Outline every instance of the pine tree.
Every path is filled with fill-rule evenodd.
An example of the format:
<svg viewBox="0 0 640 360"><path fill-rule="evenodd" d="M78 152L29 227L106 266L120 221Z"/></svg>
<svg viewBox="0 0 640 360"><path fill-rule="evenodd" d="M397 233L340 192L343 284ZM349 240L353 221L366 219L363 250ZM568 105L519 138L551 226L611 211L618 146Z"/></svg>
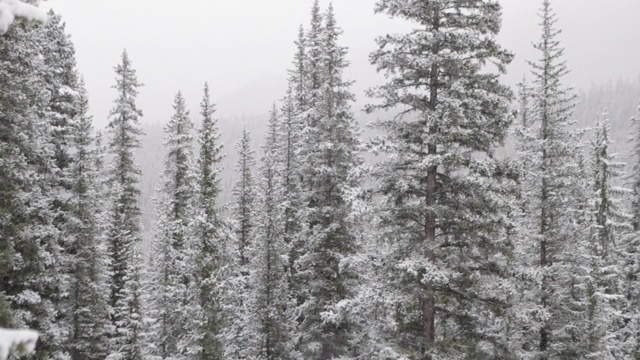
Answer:
<svg viewBox="0 0 640 360"><path fill-rule="evenodd" d="M322 16L318 0L315 0L311 10L311 14L310 29L306 32L304 41L298 40L298 50L294 64L296 68L301 84L296 84L296 90L295 95L301 119L302 132L313 131L316 127L319 119L322 115L318 113L320 98L321 100L321 87L324 79L322 78L323 46L323 31ZM299 151L300 158L305 158L305 161L311 161L315 160L313 156L308 156L307 151L314 148L311 144L305 144L308 146L302 146ZM302 177L301 181L303 187L310 187L311 178L306 177ZM313 134L305 135L304 141L314 140ZM304 53L304 60L300 65L298 57ZM314 168L315 164L307 164L310 168Z"/></svg>
<svg viewBox="0 0 640 360"><path fill-rule="evenodd" d="M504 169L493 157L494 149L503 142L511 119L508 108L512 93L499 82L499 74L488 72L484 64L493 63L501 73L513 57L495 42L501 23L501 8L497 1L403 1L381 0L375 11L412 21L418 28L407 34L387 35L378 39L379 49L371 55L372 62L389 77L388 83L371 91L372 97L381 99L381 103L369 107L369 111L394 109L398 113L390 119L379 121L376 126L386 133L374 143L387 158L378 164L376 174L383 200L379 216L383 238L391 249L383 261L387 274L385 289L393 310L387 317L391 332L375 340L386 345L387 350L396 353L393 358L426 359L508 359L509 355L505 348L503 314L510 285L505 268L508 243L504 240L506 199Z"/></svg>
<svg viewBox="0 0 640 360"><path fill-rule="evenodd" d="M144 360L146 352L144 344L148 341L145 337L142 309L143 299L142 286L145 275L143 267L143 261L137 249L133 248L127 261L129 266L123 278L123 282L125 286L119 293L115 307L120 315L116 317L117 341L115 342L116 348L107 356L106 360L119 360L123 359L134 360Z"/></svg>
<svg viewBox="0 0 640 360"><path fill-rule="evenodd" d="M52 126L51 140L54 147L54 159L57 169L60 173L55 176L68 188L65 183L66 171L71 164L71 157L69 153L71 140L72 122L77 112L75 100L78 90L78 78L75 60L75 51L69 36L65 32L65 26L60 16L49 11L49 20L45 26L46 44L44 61L49 71L44 74L51 96L48 116Z"/></svg>
<svg viewBox="0 0 640 360"><path fill-rule="evenodd" d="M233 249L234 261L226 267L230 277L224 285L224 302L228 315L224 332L225 343L224 348L224 359L244 359L248 357L251 349L246 346L251 340L245 320L250 316L247 305L249 285L248 280L252 270L249 265L249 257L251 250L255 243L255 205L256 195L254 186L253 170L255 166L254 151L251 147L251 138L249 132L243 127L242 136L235 145L239 156L235 168L238 178L233 189L233 193L235 200L235 205L232 210L232 217L234 224L235 239L236 245Z"/></svg>
<svg viewBox="0 0 640 360"><path fill-rule="evenodd" d="M110 313L112 325L111 333L112 345L108 359L117 359L134 360L141 356L139 343L140 301L139 294L140 288L139 275L136 271L138 264L133 263L135 248L140 241L140 211L138 201L140 192L138 185L140 171L135 163L134 152L140 145L141 132L138 118L143 115L136 105L139 83L126 51L121 56L121 63L115 67L116 75L116 90L118 95L111 110L108 128L110 136L109 151L112 157L108 180L110 202L108 214L107 249L110 294L109 299Z"/></svg>
<svg viewBox="0 0 640 360"><path fill-rule="evenodd" d="M189 341L184 341L185 335L184 330L188 321L189 296L188 291L193 281L190 262L192 237L191 229L191 221L194 211L192 207L194 196L193 188L194 180L192 137L193 125L182 94L178 91L173 104L174 114L165 128L165 153L163 178L164 182L157 203L157 216L158 220L156 242L155 297L155 304L154 308L156 325L156 347L161 358L181 359L186 358L185 349Z"/></svg>
<svg viewBox="0 0 640 360"><path fill-rule="evenodd" d="M223 360L223 350L222 343L220 338L224 324L223 320L222 297L220 291L221 270L226 262L227 249L219 207L220 185L220 171L219 167L222 160L222 148L217 121L213 116L215 112L215 105L211 102L208 84L205 84L201 108L202 123L199 133L200 150L198 159L197 186L198 191L195 230L195 269L196 280L194 284L197 304L197 323L194 324L193 337L199 341L198 352L198 358L204 360Z"/></svg>
<svg viewBox="0 0 640 360"><path fill-rule="evenodd" d="M305 90L301 95L305 95L310 108L314 106L319 96L317 90L321 88L322 80L321 72L323 51L322 36L323 28L321 11L318 0L314 0L311 11L310 29L306 34L304 41L298 40L298 52L295 56L299 56L304 52L305 56L303 65L305 70L301 74L305 74L304 79L302 83ZM315 123L315 116L312 111L306 116L312 118L307 120Z"/></svg>
<svg viewBox="0 0 640 360"><path fill-rule="evenodd" d="M254 152L251 148L251 140L250 133L245 129L243 129L242 136L236 145L239 157L236 168L239 178L236 183L233 190L233 194L236 200L236 204L233 211L233 215L236 222L236 235L238 243L238 248L239 256L238 263L244 273L247 271L246 267L249 260L247 250L252 240L255 223L253 217L255 198L254 181L252 172L255 165Z"/></svg>
<svg viewBox="0 0 640 360"><path fill-rule="evenodd" d="M631 133L629 140L631 149L629 157L633 163L627 178L631 193L630 205L631 207L630 212L632 228L632 232L624 240L621 245L624 258L622 273L625 275L623 291L626 299L626 305L623 311L623 317L625 325L623 330L627 338L626 343L630 357L635 359L640 357L640 313L638 310L640 307L640 284L638 276L640 272L640 227L640 106L638 106L638 115L631 119Z"/></svg>
<svg viewBox="0 0 640 360"><path fill-rule="evenodd" d="M632 129L629 141L631 148L629 156L635 161L630 172L629 177L630 186L633 193L631 200L631 208L633 219L633 223L634 231L640 231L640 104L637 109L638 115L631 119Z"/></svg>
<svg viewBox="0 0 640 360"><path fill-rule="evenodd" d="M303 219L303 203L301 189L302 182L300 168L302 126L307 115L308 97L307 50L304 30L300 26L293 63L293 69L289 71L288 88L281 107L282 119L279 132L282 143L278 150L278 158L280 170L278 174L282 189L280 202L283 207L282 233L287 249L287 268L288 294L294 301L286 312L290 313L295 311L295 306L301 304L305 298L304 291L305 286L296 276L297 271L295 265L302 251L304 244L301 234Z"/></svg>
<svg viewBox="0 0 640 360"><path fill-rule="evenodd" d="M559 357L579 358L583 342L580 315L585 310L584 285L582 278L585 274L578 261L586 248L580 246L588 235L588 224L583 216L585 212L584 171L581 162L581 142L582 132L573 130L571 120L575 99L570 90L562 86L562 79L568 72L566 64L562 59L563 51L556 38L559 32L555 27L557 21L548 0L544 0L540 16L542 20L542 38L534 47L541 52L540 61L531 64L533 79L530 96L531 107L527 127L518 131L518 155L522 171L521 182L522 211L518 221L518 240L516 253L525 281L519 282L522 301L519 308L523 310L514 326L514 349L518 350L520 357L537 357L543 359Z"/></svg>
<svg viewBox="0 0 640 360"><path fill-rule="evenodd" d="M586 312L586 358L611 359L625 358L621 330L620 313L624 303L622 294L621 262L618 249L624 234L629 233L631 222L621 207L620 198L625 193L624 189L617 188L612 185L622 174L621 170L625 164L616 162L615 154L611 154L611 142L609 138L609 119L606 110L595 125L595 138L591 150L593 179L591 183L594 196L591 205L592 218L591 235L588 240L587 263L589 267L586 282L587 307Z"/></svg>
<svg viewBox="0 0 640 360"><path fill-rule="evenodd" d="M100 198L96 165L96 154L93 148L92 119L88 114L88 101L84 85L80 81L76 108L77 112L72 135L74 150L72 158L71 173L72 194L71 207L75 221L71 226L70 234L76 249L72 272L73 277L70 288L71 320L70 354L72 359L105 359L107 349L105 327L107 317L106 298L103 291L104 279L101 275L104 269L103 256L101 252L98 221L100 212L99 203Z"/></svg>
<svg viewBox="0 0 640 360"><path fill-rule="evenodd" d="M306 108L307 100L307 87L308 81L307 66L308 68L307 59L307 50L305 34L303 27L300 26L297 39L294 43L296 47L293 64L293 69L289 71L289 91L291 94L295 108L301 111Z"/></svg>
<svg viewBox="0 0 640 360"><path fill-rule="evenodd" d="M68 334L73 332L72 300L66 294L72 293L73 280L77 266L77 256L80 250L72 229L75 222L84 222L74 210L71 201L73 192L72 165L73 134L77 112L79 87L74 48L69 36L65 32L65 26L60 16L49 10L49 20L44 27L43 55L47 71L42 75L50 95L47 116L51 129L48 139L51 143L53 168L51 176L52 186L50 194L51 207L55 214L53 221L56 231L59 252L55 261L59 279L57 284L59 295L55 300L57 316L55 321L59 334ZM68 344L69 349L74 345Z"/></svg>
<svg viewBox="0 0 640 360"><path fill-rule="evenodd" d="M528 126L529 115L531 110L530 101L531 94L531 90L525 76L522 81L518 85L518 92L519 110L518 117L519 115L520 124L522 128L527 128Z"/></svg>
<svg viewBox="0 0 640 360"><path fill-rule="evenodd" d="M57 321L61 295L60 257L61 249L58 240L58 228L53 224L56 214L51 207L55 193L59 190L55 177L54 150L51 143L53 129L49 120L49 85L43 75L52 71L45 62L47 38L44 26L16 22L0 39L0 60L3 65L0 71L0 159L0 180L2 184L0 192L0 248L1 254L0 291L6 295L9 304L13 326L34 328L42 334L35 359L43 359L66 356L64 346L64 324ZM38 4L35 0L29 4Z"/></svg>
<svg viewBox="0 0 640 360"><path fill-rule="evenodd" d="M348 90L352 82L343 81L343 73L348 64L346 60L346 49L337 44L341 30L336 24L332 6L328 8L324 16L324 25L317 30L316 3L314 7L311 33L318 31L317 39L310 35L309 44L317 43L320 53L317 62L310 61L310 73L312 86L310 90L312 100L302 135L301 170L303 178L303 197L305 205L305 228L302 233L305 244L303 252L297 262L298 278L306 285L307 293L303 303L299 306L302 320L300 326L301 350L304 357L310 359L326 359L352 356L351 341L356 330L343 305L353 299L353 289L357 283L357 274L349 265L349 259L357 250L356 231L352 211L353 196L359 186L359 171L362 163L358 151L359 146L357 125L349 107L355 96ZM314 44L309 49L311 61L316 58Z"/></svg>
<svg viewBox="0 0 640 360"><path fill-rule="evenodd" d="M289 260L288 271L291 276L295 272L293 267L301 247L298 236L300 229L299 220L301 205L300 163L299 152L301 145L301 114L300 109L303 105L295 100L291 84L281 106L282 120L278 124L278 133L281 140L275 151L280 170L276 174L281 185L280 201L284 207L283 229L283 234L286 244L289 249Z"/></svg>
<svg viewBox="0 0 640 360"><path fill-rule="evenodd" d="M270 117L260 172L259 194L257 198L257 215L255 231L255 243L252 247L252 254L250 258L250 266L248 304L248 314L246 327L251 341L251 358L268 360L287 359L290 340L289 326L286 311L290 307L288 303L285 254L286 248L283 235L282 216L280 201L281 185L279 181L279 165L277 156L280 145L278 112L274 104Z"/></svg>

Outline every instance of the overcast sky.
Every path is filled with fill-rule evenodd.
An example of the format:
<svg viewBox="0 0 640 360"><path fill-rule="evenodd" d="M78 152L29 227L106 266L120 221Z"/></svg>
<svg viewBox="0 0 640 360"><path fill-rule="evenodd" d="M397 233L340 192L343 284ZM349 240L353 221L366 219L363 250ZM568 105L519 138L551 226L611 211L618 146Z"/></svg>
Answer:
<svg viewBox="0 0 640 360"><path fill-rule="evenodd" d="M166 121L172 114L171 103L176 92L182 89L194 116L197 112L204 81L208 81L221 117L266 114L272 102L283 96L286 83L286 71L290 66L299 24L307 26L312 0L114 0L107 1L85 0L50 0L44 5L61 14L75 45L78 67L86 81L94 120L99 127L104 125L115 94L111 87L114 82L114 66L118 63L123 49L127 49L139 79L146 85L140 90L139 105L145 114L144 121ZM586 89L591 83L620 78L636 78L640 73L640 0L556 0L551 2L559 17L558 25L563 31L561 38L569 65L573 70L567 80L571 84ZM375 0L333 0L336 16L344 32L341 43L349 48L350 67L346 75L357 83L352 87L358 99L355 112L367 101L364 90L384 80L368 62L368 54L376 48L374 40L376 36L408 29L410 24L403 21L392 21L382 14L373 14ZM503 29L500 36L502 45L517 55L504 81L512 84L520 80L527 70L526 61L538 56L530 44L539 37L537 13L541 0L503 0ZM321 0L321 6L326 7L328 0Z"/></svg>

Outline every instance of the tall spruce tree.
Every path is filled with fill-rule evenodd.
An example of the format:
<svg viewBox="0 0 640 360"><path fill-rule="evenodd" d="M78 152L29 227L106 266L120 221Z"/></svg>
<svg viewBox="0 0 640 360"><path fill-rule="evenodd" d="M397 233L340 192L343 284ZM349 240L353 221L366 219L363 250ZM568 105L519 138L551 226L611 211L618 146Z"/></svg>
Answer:
<svg viewBox="0 0 640 360"><path fill-rule="evenodd" d="M289 346L291 342L290 323L285 310L289 309L286 270L286 248L283 235L282 214L280 201L281 185L279 178L280 169L277 155L280 145L278 112L274 104L270 116L260 171L260 180L258 185L255 239L249 260L251 272L248 279L249 289L247 302L248 314L246 327L251 341L251 358L268 360L289 359Z"/></svg>
<svg viewBox="0 0 640 360"><path fill-rule="evenodd" d="M143 299L144 295L142 286L145 276L144 263L138 249L134 248L128 260L129 267L123 278L125 288L121 291L116 304L116 310L122 315L117 317L115 325L118 332L114 342L115 347L105 359L112 360L128 359L131 360L141 360L145 359L147 353L146 346L149 340L146 336L144 320L142 311Z"/></svg>
<svg viewBox="0 0 640 360"><path fill-rule="evenodd" d="M110 113L110 120L108 124L109 140L109 152L112 157L110 166L108 183L110 191L110 202L107 217L107 248L109 280L109 296L110 316L112 324L110 336L112 345L110 349L109 359L135 360L141 358L140 315L140 276L136 256L136 247L140 242L140 210L138 202L140 191L138 186L140 171L135 162L135 151L140 145L140 137L142 133L139 122L142 112L136 105L139 83L126 51L121 55L121 63L115 67L117 97L114 102L114 106Z"/></svg>
<svg viewBox="0 0 640 360"><path fill-rule="evenodd" d="M395 358L426 359L509 359L503 339L505 331L501 317L505 306L507 282L504 266L508 244L500 235L505 226L505 202L503 171L493 156L494 148L502 144L511 121L509 106L511 93L484 64L493 63L502 74L513 57L495 41L501 25L501 7L497 1L405 1L381 0L375 11L412 21L416 28L408 34L387 35L378 39L379 49L371 55L372 62L390 78L387 84L372 90L369 95L382 100L379 104L370 106L369 111L396 109L397 115L376 124L385 134L375 142L387 157L377 165L377 179L383 199L380 215L384 239L389 243L390 252L383 261L388 275L385 288L394 310L388 317L392 333L378 339L396 352Z"/></svg>
<svg viewBox="0 0 640 360"><path fill-rule="evenodd" d="M294 55L293 69L289 70L289 85L292 96L296 105L296 109L300 110L305 109L308 95L307 92L308 76L307 51L306 40L304 28L300 26L297 39L294 43L296 47L296 51Z"/></svg>
<svg viewBox="0 0 640 360"><path fill-rule="evenodd" d="M253 270L250 266L250 256L251 250L255 243L256 222L255 217L256 194L253 173L255 165L254 151L251 147L251 135L244 127L241 137L235 145L239 156L235 168L238 178L235 183L233 190L235 201L232 211L232 218L234 223L235 243L233 263L228 265L231 272L230 276L225 285L225 298L224 302L228 313L228 317L224 333L225 340L224 349L226 359L244 359L250 356L251 348L245 345L251 341L246 320L250 315L247 304L249 286L248 279Z"/></svg>
<svg viewBox="0 0 640 360"><path fill-rule="evenodd" d="M44 27L43 55L47 71L42 75L50 95L46 114L51 130L47 141L51 142L53 169L51 176L50 206L55 214L53 221L56 231L56 236L59 249L54 272L58 273L57 288L58 296L55 301L56 305L56 333L67 334L72 332L73 319L72 300L67 294L71 294L74 280L79 245L72 233L73 224L79 221L71 203L73 198L72 161L73 135L77 112L79 87L74 48L69 36L65 31L65 25L59 15L49 10L49 20ZM69 350L73 345L69 343L66 350Z"/></svg>
<svg viewBox="0 0 640 360"><path fill-rule="evenodd" d="M100 198L99 174L96 168L96 153L92 131L92 118L88 114L88 100L84 84L80 81L76 108L77 112L72 134L73 152L71 170L72 197L70 203L74 221L70 226L69 234L72 238L75 246L75 257L71 274L73 278L70 285L70 307L71 327L69 343L71 359L105 359L108 349L106 339L105 327L107 320L107 299L103 290L105 284L103 274L105 267L100 241L101 239L99 230Z"/></svg>
<svg viewBox="0 0 640 360"><path fill-rule="evenodd" d="M228 252L223 222L220 215L220 164L222 160L222 147L218 125L218 120L214 118L215 106L212 102L210 96L209 85L205 84L201 108L202 124L199 130L199 155L197 163L196 188L198 192L196 197L195 238L193 246L195 255L195 281L193 285L197 287L193 292L197 294L196 319L192 329L194 338L199 346L196 347L197 358L204 360L223 360L223 345L221 338L224 322L221 282L225 265L228 261Z"/></svg>
<svg viewBox="0 0 640 360"><path fill-rule="evenodd" d="M174 114L165 127L165 151L163 183L157 202L157 234L155 242L156 264L154 286L156 292L154 296L155 344L159 356L163 359L186 359L185 347L189 345L185 338L188 334L184 332L189 320L189 291L193 281L190 261L192 240L191 223L194 211L193 206L194 194L193 187L195 178L193 163L193 141L192 137L193 125L182 94L178 91L173 104Z"/></svg>
<svg viewBox="0 0 640 360"><path fill-rule="evenodd" d="M281 187L281 191L278 195L283 208L282 235L288 250L288 257L287 274L290 290L296 293L300 293L299 286L295 281L295 269L294 265L299 255L302 246L300 236L300 221L302 202L300 175L301 166L299 156L301 145L302 118L300 109L304 106L303 100L294 98L293 83L290 83L281 108L281 119L278 123L278 132L281 144L275 149L278 163L277 181Z"/></svg>
<svg viewBox="0 0 640 360"><path fill-rule="evenodd" d="M53 129L50 120L51 87L43 74L50 74L52 70L46 60L49 51L47 34L44 26L27 23L14 23L0 39L0 60L3 65L0 71L0 158L0 180L2 184L0 192L0 269L0 292L6 295L12 317L12 326L33 328L41 333L35 360L69 356L65 351L65 323L58 321L62 295L62 279L60 271L61 249L58 235L60 228L54 222L57 215L52 206L60 187L56 177L57 173L52 142ZM28 1L29 4L37 5L38 1Z"/></svg>
<svg viewBox="0 0 640 360"><path fill-rule="evenodd" d="M301 95L306 95L306 99L309 106L314 106L317 100L319 95L317 91L320 87L322 82L321 73L322 51L323 43L322 34L323 30L321 9L318 0L314 0L311 11L310 29L306 32L304 42L299 39L297 56L304 54L303 70L300 74L304 74L304 79L302 83L305 90ZM307 113L308 121L315 122L316 115L313 112Z"/></svg>
<svg viewBox="0 0 640 360"><path fill-rule="evenodd" d="M307 55L305 33L301 25L296 42L296 51L294 56L293 67L289 72L288 87L281 106L282 120L280 124L280 130L281 145L278 150L278 157L280 165L280 170L278 174L282 189L280 201L283 207L282 232L287 249L287 277L289 286L288 293L291 298L295 300L288 312L294 311L295 306L300 304L304 298L304 284L297 278L295 265L304 246L303 240L301 236L303 210L301 171L301 136L304 120L307 116L308 92Z"/></svg>
<svg viewBox="0 0 640 360"><path fill-rule="evenodd" d="M633 162L626 180L631 191L630 208L630 212L632 227L632 233L624 239L621 246L624 257L623 268L623 273L625 277L624 287L623 291L626 299L626 305L623 311L623 319L626 324L623 331L626 337L626 346L631 357L635 359L640 357L640 311L640 279L638 275L640 272L640 241L640 104L637 109L637 115L631 119L631 129L629 139L629 144L631 149L629 157Z"/></svg>
<svg viewBox="0 0 640 360"><path fill-rule="evenodd" d="M590 209L592 213L590 235L586 251L588 268L586 279L586 335L585 358L612 359L626 358L627 354L623 341L622 326L620 311L624 309L625 302L622 293L623 289L621 247L622 241L632 228L630 218L625 214L620 200L626 191L613 185L621 177L624 164L617 162L615 155L610 152L612 143L609 137L609 119L606 110L595 125L595 137L591 149L592 162L591 166L592 178L591 185L593 193Z"/></svg>
<svg viewBox="0 0 640 360"><path fill-rule="evenodd" d="M540 60L530 63L533 77L530 95L530 111L527 127L518 130L518 156L522 172L520 176L522 205L518 221L516 253L524 281L518 282L522 301L513 309L520 309L513 330L514 349L518 349L518 357L553 358L579 358L583 341L583 335L579 325L585 306L583 281L581 277L585 275L578 261L586 248L580 246L588 235L589 224L585 222L584 169L581 153L582 132L573 129L572 115L575 102L575 97L568 88L563 87L562 78L569 72L562 57L564 52L557 39L559 32L555 27L557 20L548 0L544 0L541 12L542 37L535 47L541 54Z"/></svg>
<svg viewBox="0 0 640 360"><path fill-rule="evenodd" d="M357 283L357 273L349 265L349 259L357 250L356 231L352 214L352 197L360 185L358 173L362 162L359 155L358 128L349 106L354 98L349 89L351 82L343 80L343 74L348 64L346 60L346 49L337 43L342 30L337 26L332 5L323 16L324 24L317 25L317 1L313 9L312 26L309 39L310 93L311 101L302 134L301 171L304 182L302 191L305 207L305 227L302 233L305 245L297 262L297 276L306 286L305 299L299 307L302 321L299 329L301 340L300 348L303 357L310 359L328 359L353 356L351 341L356 330L343 305L352 299L354 287Z"/></svg>
<svg viewBox="0 0 640 360"><path fill-rule="evenodd" d="M631 130L629 138L629 143L631 150L628 155L634 162L630 172L628 176L628 180L632 191L631 204L631 208L634 231L640 231L640 104L637 109L637 115L631 119Z"/></svg>
<svg viewBox="0 0 640 360"><path fill-rule="evenodd" d="M255 223L254 217L255 195L253 169L255 165L254 151L251 147L251 137L249 132L244 127L241 138L236 145L239 157L236 166L236 171L239 177L234 186L233 193L235 200L235 206L233 211L233 215L236 222L235 229L239 256L238 263L243 273L248 271L247 266L249 259L247 250L252 240Z"/></svg>

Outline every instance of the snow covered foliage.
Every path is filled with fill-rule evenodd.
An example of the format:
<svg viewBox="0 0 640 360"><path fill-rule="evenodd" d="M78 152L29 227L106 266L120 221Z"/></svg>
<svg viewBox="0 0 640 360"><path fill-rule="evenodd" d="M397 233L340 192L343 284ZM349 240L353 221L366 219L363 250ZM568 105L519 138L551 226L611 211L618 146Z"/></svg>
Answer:
<svg viewBox="0 0 640 360"><path fill-rule="evenodd" d="M154 291L152 299L153 318L155 319L154 332L155 349L158 357L180 359L187 355L184 350L187 342L184 337L190 335L185 330L189 320L190 290L193 286L192 267L190 260L191 256L192 228L191 223L193 216L195 170L193 160L192 132L194 127L180 91L175 98L173 106L175 112L165 128L165 154L163 179L164 183L158 194L156 215L158 220L154 242L154 274L152 284Z"/></svg>
<svg viewBox="0 0 640 360"><path fill-rule="evenodd" d="M333 7L313 2L310 25L299 28L286 92L264 120L267 128L258 157L246 128L238 139L235 185L223 178L224 155L216 108L206 83L200 107L201 126L196 130L182 92L175 96L172 115L164 129L164 167L155 205L155 232L149 242L142 241L139 171L135 157L141 143L140 111L136 103L140 83L125 51L116 67L116 95L105 138L93 131L88 96L76 67L74 46L59 15L38 13L37 1L0 0L0 328L31 328L38 332L0 329L0 360L36 350L30 359L59 360L442 360L639 359L640 347L640 114L631 123L628 189L622 187L625 166L615 156L607 111L597 119L590 138L573 121L576 96L562 83L568 70L550 0L541 0L541 36L534 48L541 53L518 88L519 104L511 104L512 92L499 81L513 56L497 43L502 14L498 0L378 0L374 10L414 26L406 33L382 35L370 59L387 81L369 91L377 136L364 146L353 110L352 82L344 78L350 64ZM496 154L512 124L516 153L506 160ZM47 17L46 24L27 24Z"/></svg>
<svg viewBox="0 0 640 360"><path fill-rule="evenodd" d="M104 253L102 245L101 228L100 223L103 219L103 211L101 207L103 200L103 189L100 185L99 163L95 163L99 156L92 132L92 119L88 114L88 100L82 79L79 84L79 91L77 101L77 111L72 134L73 154L70 168L72 193L70 204L70 210L75 220L70 225L70 234L74 242L75 258L71 265L70 273L72 277L69 288L71 328L70 341L70 353L72 359L103 359L108 352L106 335L107 315L107 298L104 291L106 283Z"/></svg>
<svg viewBox="0 0 640 360"><path fill-rule="evenodd" d="M23 19L27 21L34 21L43 23L47 22L48 17L45 11L34 5L17 0L0 0L0 35L4 35L12 24L18 19Z"/></svg>
<svg viewBox="0 0 640 360"><path fill-rule="evenodd" d="M637 115L631 119L631 133L629 139L631 150L630 158L633 162L626 179L631 190L630 199L630 212L632 228L631 234L623 241L622 246L624 258L622 264L625 278L624 291L625 297L627 302L623 312L623 317L626 324L623 331L626 336L626 347L632 359L640 357L640 314L638 310L640 307L640 285L638 275L640 272L640 230L640 106L637 107Z"/></svg>
<svg viewBox="0 0 640 360"><path fill-rule="evenodd" d="M304 284L297 276L297 269L296 265L304 246L304 238L300 235L304 224L303 214L302 180L300 174L302 164L301 160L302 132L307 101L307 75L305 69L306 50L305 45L305 33L301 26L296 43L296 51L293 64L294 69L289 72L289 82L287 91L282 101L279 131L279 139L280 143L276 151L279 165L277 175L281 190L279 202L282 207L282 236L285 247L286 277L288 285L287 294L290 300L290 305L287 309L288 314L295 314L297 305L304 299ZM298 325L301 317L295 316L294 327ZM292 337L291 341L296 342Z"/></svg>
<svg viewBox="0 0 640 360"><path fill-rule="evenodd" d="M232 359L242 359L247 358L254 348L247 346L254 339L250 333L248 320L250 315L247 305L249 285L248 281L252 270L250 266L250 251L255 242L256 191L253 172L255 165L255 152L252 148L250 131L243 127L241 138L236 143L236 150L238 154L238 159L235 169L237 179L233 187L234 203L232 210L233 229L235 236L231 254L232 258L230 265L230 269L233 275L227 285L226 294L224 302L228 315L226 328L224 332L225 341L224 350L225 358Z"/></svg>
<svg viewBox="0 0 640 360"><path fill-rule="evenodd" d="M595 124L595 137L591 147L591 172L593 177L590 184L593 191L589 208L591 215L591 227L583 263L586 267L585 285L586 305L586 358L611 359L620 359L629 356L623 343L626 337L623 333L625 323L621 314L626 306L624 295L624 273L622 265L624 251L622 246L632 229L630 216L625 212L620 200L629 191L612 185L620 179L625 164L616 162L615 154L611 153L612 142L609 137L609 114L605 111Z"/></svg>
<svg viewBox="0 0 640 360"><path fill-rule="evenodd" d="M239 256L238 263L244 273L247 271L246 267L249 261L248 254L248 248L253 237L254 223L254 211L255 195L253 169L255 166L255 152L251 147L251 134L245 127L242 132L241 138L236 144L236 148L239 158L235 169L238 175L238 180L234 187L233 194L235 198L235 205L233 209L234 219L236 222L235 229Z"/></svg>
<svg viewBox="0 0 640 360"><path fill-rule="evenodd" d="M637 109L637 115L631 119L631 130L629 138L629 142L631 147L631 151L629 157L635 161L628 176L628 180L633 194L631 201L634 231L640 230L640 104Z"/></svg>
<svg viewBox="0 0 640 360"><path fill-rule="evenodd" d="M369 110L393 110L398 114L378 122L376 127L385 133L375 141L376 150L387 156L377 166L376 177L383 200L379 211L382 239L390 247L379 270L387 274L384 278L385 308L396 309L382 314L389 330L371 341L393 353L393 359L484 359L509 358L504 315L507 297L511 290L506 267L509 245L503 234L506 228L507 172L493 156L493 150L503 142L512 119L509 110L510 90L499 82L500 73L491 73L484 65L490 62L502 73L513 56L501 48L496 39L501 23L501 7L497 1L453 1L381 0L375 11L411 21L416 29L406 34L389 34L378 39L379 49L371 55L372 63L388 76L388 83L369 92L380 103L369 106Z"/></svg>
<svg viewBox="0 0 640 360"><path fill-rule="evenodd" d="M34 352L36 343L39 336L37 332L30 330L12 330L0 328L0 360L7 360L10 354L18 356L22 356L30 354Z"/></svg>
<svg viewBox="0 0 640 360"><path fill-rule="evenodd" d="M254 236L255 240L250 248L248 290L246 328L249 334L251 353L246 355L250 358L272 360L290 358L289 354L294 321L289 316L286 310L291 308L290 299L287 295L288 286L286 274L286 248L282 234L282 210L279 202L281 194L281 185L279 181L279 164L277 160L277 150L280 145L278 112L274 104L270 117L268 131L263 148L264 152L260 168L260 180L258 184L256 222Z"/></svg>
<svg viewBox="0 0 640 360"><path fill-rule="evenodd" d="M359 170L362 163L359 152L359 130L350 108L354 97L349 89L351 82L343 79L344 71L348 65L345 48L339 45L341 30L337 25L332 5L322 15L316 0L312 9L311 27L306 38L307 53L305 62L307 107L302 110L303 118L300 151L300 168L304 221L300 235L304 242L295 264L297 281L304 283L304 292L298 305L298 312L301 320L298 331L300 338L300 352L304 358L349 358L354 356L351 344L356 328L343 307L354 297L354 290L358 277L357 270L348 265L350 257L356 254L358 248L352 205L354 201L352 196L360 186Z"/></svg>
<svg viewBox="0 0 640 360"><path fill-rule="evenodd" d="M73 261L70 224L75 220L69 208L70 184L68 163L58 161L71 151L70 137L76 105L74 96L67 96L65 110L67 122L57 122L63 111L54 95L65 87L76 86L74 51L56 15L52 14L53 21L44 26L12 26L5 32L0 41L2 69L0 73L0 85L3 89L0 98L0 116L2 123L0 150L0 180L2 184L0 225L2 242L2 295L6 296L12 313L11 326L37 329L41 335L37 357L68 357L68 336L70 329L69 297L70 271ZM57 54L65 54L65 61L59 61Z"/></svg>
<svg viewBox="0 0 640 360"><path fill-rule="evenodd" d="M515 253L517 266L519 299L513 306L512 341L519 357L580 357L585 348L583 342L585 329L582 317L587 306L585 302L583 256L587 250L588 227L586 184L584 174L587 168L582 151L582 131L574 130L572 120L575 98L570 88L563 87L562 79L569 72L563 57L564 52L557 39L559 32L556 27L557 20L548 0L544 0L540 16L542 29L541 39L534 46L540 53L540 60L530 63L533 79L528 91L529 109L525 125L517 130L518 148L518 160L521 164L520 185L520 211L516 213Z"/></svg>
<svg viewBox="0 0 640 360"><path fill-rule="evenodd" d="M139 117L143 115L136 105L139 83L126 51L121 56L121 63L115 67L117 97L114 102L114 106L110 113L110 120L108 126L109 136L109 152L112 158L109 168L109 200L107 218L107 243L109 299L109 311L111 323L109 336L111 344L109 359L114 360L124 359L135 360L142 357L141 335L142 327L141 304L141 260L136 248L140 242L140 211L138 201L140 192L138 185L139 168L135 165L134 152L139 146L141 133L139 126Z"/></svg>
<svg viewBox="0 0 640 360"><path fill-rule="evenodd" d="M223 354L223 347L221 339L224 322L221 287L225 266L228 261L228 243L223 220L220 215L221 207L219 196L221 191L220 184L220 163L222 159L222 146L217 121L214 117L215 107L210 98L209 86L205 83L203 98L201 102L201 110L202 124L199 130L199 154L197 162L196 185L197 189L193 245L195 259L194 280L195 306L195 323L191 329L195 354L201 359L221 359Z"/></svg>

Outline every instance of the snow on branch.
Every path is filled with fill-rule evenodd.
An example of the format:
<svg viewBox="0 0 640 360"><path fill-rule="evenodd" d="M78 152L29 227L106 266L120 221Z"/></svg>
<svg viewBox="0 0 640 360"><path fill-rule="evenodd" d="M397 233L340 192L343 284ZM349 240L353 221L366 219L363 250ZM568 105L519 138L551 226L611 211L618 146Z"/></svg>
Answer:
<svg viewBox="0 0 640 360"><path fill-rule="evenodd" d="M33 353L38 337L38 333L31 330L9 330L0 328L0 360L6 360L10 354L19 355L25 355Z"/></svg>
<svg viewBox="0 0 640 360"><path fill-rule="evenodd" d="M47 15L45 11L33 5L25 3L19 0L0 0L0 35L5 34L16 18L22 18L28 21L37 21L43 23L47 22Z"/></svg>

